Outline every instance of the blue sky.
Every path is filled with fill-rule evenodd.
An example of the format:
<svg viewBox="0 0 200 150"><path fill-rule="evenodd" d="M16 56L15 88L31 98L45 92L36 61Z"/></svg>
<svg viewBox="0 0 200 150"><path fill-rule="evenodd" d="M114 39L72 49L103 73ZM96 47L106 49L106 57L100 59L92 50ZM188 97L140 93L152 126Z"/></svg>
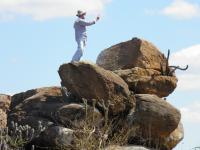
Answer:
<svg viewBox="0 0 200 150"><path fill-rule="evenodd" d="M172 53L170 59L171 64L184 66L189 63L190 69L186 72L177 71L177 75L179 79L178 87L173 94L169 96L169 102L181 110L182 114L182 119L185 129L185 140L175 149L180 150L189 150L196 146L200 146L200 132L199 128L200 122L200 36L200 0L158 0L149 1L141 0L139 1L133 0L42 0L6 0L0 0L0 66L1 70L0 81L0 93L13 94L35 88L60 84L60 80L57 71L60 65L70 61L76 49L76 44L74 39L73 22L76 19L75 14L78 8L88 11L87 19L90 20L100 13L102 19L95 25L88 28L88 44L82 60L95 62L98 55L102 50L120 42L128 40L134 37L139 37L147 40L155 44L162 52L166 54L169 48Z"/></svg>

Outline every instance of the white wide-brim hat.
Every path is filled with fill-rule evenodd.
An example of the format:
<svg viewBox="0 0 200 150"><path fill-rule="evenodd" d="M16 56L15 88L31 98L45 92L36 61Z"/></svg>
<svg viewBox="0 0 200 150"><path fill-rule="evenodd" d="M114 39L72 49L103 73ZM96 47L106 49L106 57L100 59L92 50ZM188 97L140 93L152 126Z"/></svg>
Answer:
<svg viewBox="0 0 200 150"><path fill-rule="evenodd" d="M76 17L77 16L78 17L84 15L86 15L86 12L79 10L78 9Z"/></svg>

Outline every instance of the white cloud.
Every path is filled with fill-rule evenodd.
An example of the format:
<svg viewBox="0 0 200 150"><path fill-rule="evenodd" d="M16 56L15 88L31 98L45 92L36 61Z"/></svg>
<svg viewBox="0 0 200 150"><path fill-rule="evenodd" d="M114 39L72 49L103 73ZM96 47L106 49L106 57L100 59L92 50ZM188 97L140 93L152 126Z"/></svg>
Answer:
<svg viewBox="0 0 200 150"><path fill-rule="evenodd" d="M178 81L179 79L178 84L178 85L177 89L183 91L200 91L200 75L191 74L187 73L189 74L184 74L178 75Z"/></svg>
<svg viewBox="0 0 200 150"><path fill-rule="evenodd" d="M8 19L14 18L17 16L30 16L35 20L45 20L60 17L74 16L77 10L80 9L86 11L91 14L98 13L102 11L105 5L106 4L112 0L0 0L0 19Z"/></svg>
<svg viewBox="0 0 200 150"><path fill-rule="evenodd" d="M200 123L200 102L194 102L194 103L186 107L184 107L180 109L181 111L182 116L182 120L185 122L194 123Z"/></svg>
<svg viewBox="0 0 200 150"><path fill-rule="evenodd" d="M195 45L188 48L183 49L174 53L170 56L170 65L177 65L183 67L184 67L187 65L189 65L189 69L186 71L177 71L178 73L177 75L179 80L178 83L178 90L182 90L186 91L189 90L193 90L200 91L200 43L199 45Z"/></svg>
<svg viewBox="0 0 200 150"><path fill-rule="evenodd" d="M159 13L155 10L153 9L145 9L144 12L146 15L153 16Z"/></svg>
<svg viewBox="0 0 200 150"><path fill-rule="evenodd" d="M173 0L173 2L168 6L164 8L161 12L163 14L167 16L168 16L178 19L190 19L195 17L199 17L200 15L200 5L196 3L192 3L188 2L185 0Z"/></svg>
<svg viewBox="0 0 200 150"><path fill-rule="evenodd" d="M200 44L196 44L198 45L194 45L187 48L185 48L172 54L171 58L170 56L171 62L173 64L182 65L186 65L187 63L190 67L190 73L191 71L195 72L193 71L198 71L198 70L200 66Z"/></svg>

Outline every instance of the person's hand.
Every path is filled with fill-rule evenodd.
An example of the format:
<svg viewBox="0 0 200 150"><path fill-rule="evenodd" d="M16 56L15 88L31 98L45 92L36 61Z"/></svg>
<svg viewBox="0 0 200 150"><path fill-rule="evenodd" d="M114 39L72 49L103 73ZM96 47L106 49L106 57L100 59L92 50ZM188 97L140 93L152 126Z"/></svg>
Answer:
<svg viewBox="0 0 200 150"><path fill-rule="evenodd" d="M100 18L100 16L97 16L96 19L97 22Z"/></svg>

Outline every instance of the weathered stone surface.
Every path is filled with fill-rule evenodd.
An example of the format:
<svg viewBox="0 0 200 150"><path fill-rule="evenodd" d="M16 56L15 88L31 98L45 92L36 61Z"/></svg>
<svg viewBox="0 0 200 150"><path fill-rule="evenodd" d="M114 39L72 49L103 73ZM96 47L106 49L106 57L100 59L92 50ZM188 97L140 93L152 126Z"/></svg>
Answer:
<svg viewBox="0 0 200 150"><path fill-rule="evenodd" d="M141 131L142 130L137 131L137 134L136 132L135 137L130 137L129 142L133 144L142 145L146 145L144 146L149 147L161 150L171 150L176 147L177 144L183 139L184 135L184 133L182 123L179 123L178 127L167 136L163 137L157 136L156 138L154 135L154 138L150 132L149 135L149 137L144 137L144 133L142 136ZM150 131L151 131L150 129L149 133Z"/></svg>
<svg viewBox="0 0 200 150"><path fill-rule="evenodd" d="M180 122L178 126L168 137L164 139L163 146L170 150L174 148L175 148L175 146L183 140L184 136L184 131L182 123Z"/></svg>
<svg viewBox="0 0 200 150"><path fill-rule="evenodd" d="M151 150L153 149L149 149L141 146L110 146L105 149L106 150Z"/></svg>
<svg viewBox="0 0 200 150"><path fill-rule="evenodd" d="M136 97L136 107L134 115L133 114L136 123L139 124L143 135L142 136L149 138L149 137L154 138L160 138L169 136L173 131L177 128L180 121L181 115L179 111L167 102L160 98L155 95L143 94L137 94Z"/></svg>
<svg viewBox="0 0 200 150"><path fill-rule="evenodd" d="M0 94L0 109L1 109L6 112L10 111L9 110L10 105L11 101L11 96L3 94Z"/></svg>
<svg viewBox="0 0 200 150"><path fill-rule="evenodd" d="M64 105L66 105L63 98L61 93L61 89L58 87L44 87L46 88L41 88L27 91L27 92L20 93L13 96L11 104L12 108L11 112L9 112L8 122L10 123L12 121L19 122L17 123L23 125L27 124L33 127L37 127L38 123L38 121L41 121L44 126L47 125L51 125L54 120L55 122L55 113L58 109Z"/></svg>
<svg viewBox="0 0 200 150"><path fill-rule="evenodd" d="M160 97L165 97L169 95L169 94L173 92L177 85L177 78L174 76L163 76L159 71L152 69L147 69L136 67L135 68L123 70L117 70L114 72L120 76L120 77L124 79L124 80L128 85L130 90L134 91L134 93L139 94L154 94Z"/></svg>
<svg viewBox="0 0 200 150"><path fill-rule="evenodd" d="M80 98L85 98L89 100L96 99L98 103L102 103L104 100L105 104L108 104L108 99L110 102L110 111L114 114L124 111L127 107L131 107L132 104L133 106L133 101L130 101L129 97L130 93L128 86L119 76L112 72L104 69L94 64L83 62L75 62L77 63L62 64L64 65L60 66L59 71L58 71L62 81L62 85L64 85L69 91L75 95Z"/></svg>
<svg viewBox="0 0 200 150"><path fill-rule="evenodd" d="M32 90L35 94L33 95L28 95L31 97L26 96L26 92L22 93L21 92L22 96L19 95L21 94L17 94L17 96L13 96L13 101L15 105L15 106L9 114L9 123L12 121L17 122L22 125L28 124L29 125L33 127L37 128L39 120L45 128L46 127L55 124L67 127L71 127L72 128L77 127L81 128L84 121L85 121L86 115L86 106L83 104L72 104L74 103L68 104L65 100L61 94L61 89L58 87L45 87L47 88L43 88ZM98 124L101 121L102 117L101 113L96 109L88 105L87 106L87 113L88 113L87 117L94 117L93 121ZM21 97L25 97L27 99L18 99ZM21 102L19 104L15 103L17 102ZM29 94L29 90L28 93Z"/></svg>
<svg viewBox="0 0 200 150"><path fill-rule="evenodd" d="M161 71L161 64L166 67L166 59L162 53L151 43L142 39L134 38L132 40L115 45L101 52L97 59L96 63L100 66L108 70L128 69L132 68L137 67L152 69L158 70Z"/></svg>
<svg viewBox="0 0 200 150"><path fill-rule="evenodd" d="M63 149L64 146L65 148L71 146L74 141L74 131L70 129L59 126L52 126L54 127L50 127L43 132L40 136L40 137L36 139L33 143L34 144L41 147L46 147L50 149Z"/></svg>
<svg viewBox="0 0 200 150"><path fill-rule="evenodd" d="M151 150L155 149L166 150L171 150L183 139L184 133L182 124L180 122L181 115L179 111L162 98L167 96L175 90L177 83L177 79L173 71L173 67L169 68L166 57L151 43L141 39L135 38L133 39L113 46L101 52L97 59L97 64L82 62L76 62L61 65L58 72L60 76L62 87L48 87L35 89L20 93L12 96L0 94L0 128L10 127L9 132L13 129L24 129L21 125L27 125L36 130L30 129L32 135L34 131L38 136L30 136L32 140L25 147L25 149L31 149L32 145L37 146L34 148L44 147L48 149L98 149L100 141L102 146L107 145L102 149L109 150Z"/></svg>
<svg viewBox="0 0 200 150"><path fill-rule="evenodd" d="M11 110L19 104L25 103L26 100L32 99L36 99L39 98L37 99L44 98L45 100L45 96L47 97L51 97L52 99L55 98L55 100L58 96L59 98L63 96L62 95L60 87L43 87L45 88L40 88L29 90L25 92L20 93L13 95L11 101L12 101L11 104L11 108L10 108ZM62 100L59 101L63 101L63 99L64 98L61 98Z"/></svg>
<svg viewBox="0 0 200 150"><path fill-rule="evenodd" d="M7 115L1 108L0 111L0 130L2 128L6 128L7 124Z"/></svg>

